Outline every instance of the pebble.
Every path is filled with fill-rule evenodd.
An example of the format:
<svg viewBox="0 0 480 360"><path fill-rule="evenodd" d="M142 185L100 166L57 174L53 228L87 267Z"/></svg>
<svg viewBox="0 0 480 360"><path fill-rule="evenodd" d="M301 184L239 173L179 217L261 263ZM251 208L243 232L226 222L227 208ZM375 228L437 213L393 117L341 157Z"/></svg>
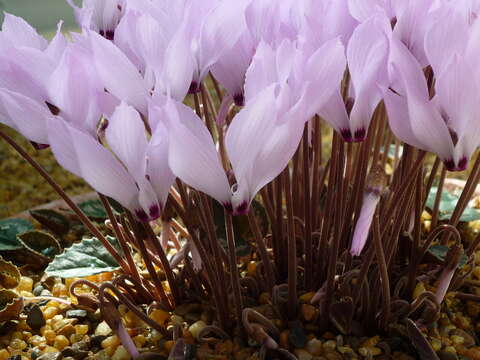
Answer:
<svg viewBox="0 0 480 360"><path fill-rule="evenodd" d="M44 287L40 284L38 284L38 286L37 284L33 290L33 294L36 296L40 296L42 292L44 289Z"/></svg>
<svg viewBox="0 0 480 360"><path fill-rule="evenodd" d="M312 360L313 356L308 352L306 350L300 349L295 349L294 352L295 355L297 356L298 360Z"/></svg>
<svg viewBox="0 0 480 360"><path fill-rule="evenodd" d="M314 306L307 304L302 304L301 308L301 312L303 317L307 322L311 322L314 318L316 313L316 309Z"/></svg>
<svg viewBox="0 0 480 360"><path fill-rule="evenodd" d="M73 318L81 320L86 318L87 316L87 311L82 309L71 309L66 312L66 318Z"/></svg>
<svg viewBox="0 0 480 360"><path fill-rule="evenodd" d="M199 334L201 330L207 326L205 322L201 320L199 320L191 325L188 329L191 334L193 337L193 338L197 339Z"/></svg>
<svg viewBox="0 0 480 360"><path fill-rule="evenodd" d="M383 351L379 348L375 347L360 347L358 350L358 351L362 356L366 357L370 354L373 356L377 356L381 354L382 352Z"/></svg>
<svg viewBox="0 0 480 360"><path fill-rule="evenodd" d="M306 349L310 354L315 355L321 355L322 353L323 348L322 343L321 341L315 338L313 338L307 342Z"/></svg>
<svg viewBox="0 0 480 360"><path fill-rule="evenodd" d="M439 355L440 360L458 360L458 357L456 353L453 353L445 350L441 350L437 352L438 357Z"/></svg>
<svg viewBox="0 0 480 360"><path fill-rule="evenodd" d="M130 360L131 358L130 354L127 351L123 346L118 346L115 351L111 358L111 360Z"/></svg>
<svg viewBox="0 0 480 360"><path fill-rule="evenodd" d="M111 334L112 332L112 331L108 324L104 321L100 322L95 330L95 335L99 336L100 335L107 336Z"/></svg>
<svg viewBox="0 0 480 360"><path fill-rule="evenodd" d="M296 348L304 348L307 343L307 339L306 334L300 321L296 320L291 323L291 326L289 336L289 342Z"/></svg>
<svg viewBox="0 0 480 360"><path fill-rule="evenodd" d="M38 357L37 360L58 360L62 359L62 355L61 352L60 352L56 351L58 352L53 352L45 353Z"/></svg>
<svg viewBox="0 0 480 360"><path fill-rule="evenodd" d="M46 324L46 320L45 320L43 312L37 304L34 304L30 309L27 316L27 320L26 321L30 328L34 330L38 330L39 329Z"/></svg>
<svg viewBox="0 0 480 360"><path fill-rule="evenodd" d="M471 347L475 345L476 344L475 339L474 337L464 330L460 329L456 328L458 329L454 329L451 333L452 337L451 337L453 342L455 343L453 336L457 336L463 339L462 344L467 347Z"/></svg>

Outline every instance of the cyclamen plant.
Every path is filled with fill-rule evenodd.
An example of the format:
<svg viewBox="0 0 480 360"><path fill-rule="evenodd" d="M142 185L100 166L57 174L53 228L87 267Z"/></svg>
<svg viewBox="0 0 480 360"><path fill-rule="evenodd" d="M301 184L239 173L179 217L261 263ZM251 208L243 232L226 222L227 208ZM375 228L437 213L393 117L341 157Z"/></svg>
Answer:
<svg viewBox="0 0 480 360"><path fill-rule="evenodd" d="M167 310L195 299L211 303L217 316L205 334L248 336L267 349L294 358L277 344L278 331L273 323L248 306L259 291L267 293L283 321L298 317L299 294L315 293L311 302L318 305L318 326L349 333L354 323L365 331L387 330L390 323L407 322L408 329L429 326L435 321L447 291L460 288L467 270L456 270L465 245L456 227L480 177L480 159L476 158L451 220L428 231L421 223L427 197L437 177L442 185L447 171L465 171L480 141L480 125L476 118L480 77L474 66L480 55L480 23L477 19L479 1L381 0L243 0L239 1L215 0L84 0L82 7L69 0L82 32L63 35L60 22L57 33L49 43L23 20L7 13L0 36L0 121L22 133L39 150L50 146L60 165L82 178L98 192L109 214L109 226L123 248L120 254L40 166L4 132L0 133L58 191L88 228L117 259L124 274L98 287L82 279L71 287L87 283L98 292L98 300L78 295L79 302L99 307L134 359L153 355L138 353L114 306L122 303L167 338L173 332L149 318L140 305L153 303ZM253 237L251 258L258 262L256 275L244 276L235 249L233 216L247 216ZM426 254L434 240L451 247L443 264L429 263ZM220 246L213 214L217 201L224 209L227 248ZM412 299L417 278L430 283L437 290ZM267 234L262 231L252 202L266 211L269 225ZM133 251L141 254L150 276L142 278L133 259ZM115 215L106 197L119 201L126 211ZM464 251L470 264L480 236ZM333 127L330 155L326 153L325 137ZM436 155L431 168L425 161L427 151ZM163 225L159 238L153 230L156 221ZM154 267L164 270L166 287ZM396 149L393 161L388 160L389 148ZM438 200L431 217L438 219ZM171 258L167 257L172 247L178 252Z"/></svg>

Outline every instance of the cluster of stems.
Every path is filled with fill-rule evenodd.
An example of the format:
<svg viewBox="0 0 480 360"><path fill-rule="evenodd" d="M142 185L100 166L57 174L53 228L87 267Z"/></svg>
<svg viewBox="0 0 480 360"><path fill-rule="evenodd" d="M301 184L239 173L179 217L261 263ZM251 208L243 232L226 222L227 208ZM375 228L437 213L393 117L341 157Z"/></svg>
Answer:
<svg viewBox="0 0 480 360"><path fill-rule="evenodd" d="M435 320L447 290L460 288L467 274L457 268L461 255L467 255L467 268L480 241L480 236L469 244L464 244L456 227L480 179L480 158L476 158L450 221L439 221L439 204L447 173L439 157L431 160L425 152L399 142L389 129L385 109L382 103L375 112L366 140L360 143L346 143L317 116L306 124L302 141L291 161L281 174L260 191L257 200L268 216L268 232L264 233L253 206L245 216L250 228L251 259L257 263L255 276L245 276L245 264L236 256L233 215L225 209L226 248L220 244L217 228L221 225L214 218L214 200L177 180L161 217L161 237L154 230L158 224L140 222L127 210L120 214L112 210L106 197L98 194L109 216L108 225L122 247L118 252L81 210L27 152L2 131L0 136L37 170L66 202L91 233L100 240L119 263L122 272L112 282L98 286L83 280L72 285L72 292L85 307L101 307L106 319L135 358L139 357L113 305L124 304L150 326L169 338L175 335L175 329L168 329L149 318L139 305L147 304L149 310L160 308L170 311L180 304L194 301L210 303L216 314L214 323L206 329L212 335L221 339L232 335L249 336L268 349L277 350L278 329L270 321L249 307L261 293L267 292L281 319L287 321L299 318L299 296L313 292L312 302L318 305L317 321L321 328L334 327L347 334L354 323L361 324L366 332L387 330L390 323L411 319L426 326ZM229 113L225 124L217 123L214 102L222 102L222 94L213 77L213 92L201 85L201 91L192 95L196 111L218 144L225 168L228 173L224 144L224 132L231 118ZM366 196L377 190L371 224L365 231L366 243L360 254L351 251L355 227L361 217ZM436 242L450 247L444 261L432 261L427 254L430 246ZM419 278L438 290L429 292L414 300L413 293ZM76 294L74 288L80 284L88 284L99 297ZM439 184L434 207L426 210L426 200L434 184ZM133 254L140 254L149 276L142 276ZM426 227L422 215L427 210L431 215L430 228ZM168 257L171 249L178 253L175 259ZM460 298L470 295L459 293Z"/></svg>

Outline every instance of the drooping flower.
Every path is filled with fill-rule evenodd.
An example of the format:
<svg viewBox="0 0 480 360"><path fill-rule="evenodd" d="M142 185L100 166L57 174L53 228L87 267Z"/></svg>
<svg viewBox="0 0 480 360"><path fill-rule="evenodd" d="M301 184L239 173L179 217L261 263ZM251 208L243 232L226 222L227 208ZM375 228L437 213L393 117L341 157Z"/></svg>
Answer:
<svg viewBox="0 0 480 360"><path fill-rule="evenodd" d="M471 60L468 56L462 59L458 55L454 55L449 64L439 76L435 87L437 94L434 98L430 99L426 80L419 63L402 42L392 36L389 69L391 85L384 98L387 108L390 126L395 135L405 142L418 148L436 153L444 162L447 169L451 171L461 171L466 168L472 153L480 142L480 135L477 124L472 112L475 108L476 102L475 97L478 92L478 80L473 74Z"/></svg>
<svg viewBox="0 0 480 360"><path fill-rule="evenodd" d="M148 141L144 124L138 112L132 107L122 102L116 109L110 118L108 127L106 131L106 139L112 152L102 145L95 136L78 129L59 117L48 119L48 129L49 141L57 161L65 168L76 175L81 177L97 191L116 200L125 207L131 210L142 221L154 220L159 217L174 178L167 164L167 153L168 143L162 127L158 126L153 140Z"/></svg>

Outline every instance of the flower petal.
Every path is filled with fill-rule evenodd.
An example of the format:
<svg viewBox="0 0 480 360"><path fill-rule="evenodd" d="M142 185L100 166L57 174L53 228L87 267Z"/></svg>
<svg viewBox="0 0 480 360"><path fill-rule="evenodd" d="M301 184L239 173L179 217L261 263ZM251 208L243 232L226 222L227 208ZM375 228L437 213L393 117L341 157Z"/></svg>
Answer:
<svg viewBox="0 0 480 360"><path fill-rule="evenodd" d="M150 95L149 90L139 72L126 56L112 42L105 39L94 32L89 32L91 44L94 54L94 62L100 77L106 89L118 98L133 106L142 113L146 114L147 108L147 101Z"/></svg>
<svg viewBox="0 0 480 360"><path fill-rule="evenodd" d="M8 13L5 13L4 21L2 26L1 41L5 41L9 42L16 47L21 47L21 46L34 48L39 50L43 50L47 47L48 43L43 37L38 34L36 30L23 19Z"/></svg>
<svg viewBox="0 0 480 360"><path fill-rule="evenodd" d="M118 160L105 148L95 140L95 138L81 131L76 129L61 119L55 119L51 118L48 123L48 127L49 139L52 150L58 162L65 168L76 175L81 177L97 191L116 200L125 207L133 211L138 210L138 189L133 179Z"/></svg>
<svg viewBox="0 0 480 360"><path fill-rule="evenodd" d="M231 196L230 187L224 170L220 162L218 153L212 138L206 127L190 108L180 103L176 103L172 100L168 100L164 108L160 110L158 115L164 122L169 134L169 165L175 175L190 186L209 195L214 198L222 204L229 205L231 201Z"/></svg>
<svg viewBox="0 0 480 360"><path fill-rule="evenodd" d="M350 253L354 256L359 256L361 253L366 243L371 225L373 218L378 202L380 198L377 194L371 193L367 193L364 197L362 206L358 220L355 227Z"/></svg>

